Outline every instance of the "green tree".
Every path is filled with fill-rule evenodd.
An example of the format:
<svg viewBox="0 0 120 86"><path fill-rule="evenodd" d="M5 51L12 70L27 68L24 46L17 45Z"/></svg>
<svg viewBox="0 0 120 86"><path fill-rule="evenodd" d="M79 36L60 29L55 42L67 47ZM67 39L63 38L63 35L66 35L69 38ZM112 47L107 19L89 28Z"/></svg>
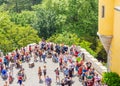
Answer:
<svg viewBox="0 0 120 86"><path fill-rule="evenodd" d="M67 20L68 26L69 24L71 28L75 28L71 30L76 31L74 32L78 33L78 35L83 36L89 35L90 36L96 36L97 29L98 25L97 27L98 17L97 19L98 15L98 11L97 13L98 9L97 4L98 3L97 0L86 0L88 1L84 0L69 0L69 8L67 16Z"/></svg>
<svg viewBox="0 0 120 86"><path fill-rule="evenodd" d="M47 41L48 41L61 44L63 43L67 45L71 45L70 46L74 44L77 45L79 45L80 40L77 36L76 34L68 32L64 32L61 34L57 34L50 37Z"/></svg>
<svg viewBox="0 0 120 86"><path fill-rule="evenodd" d="M7 15L7 13L0 13L0 41L1 39L0 44L0 50L1 50L5 53L9 52L17 48L20 48L26 46L28 44L35 42L39 42L40 40L40 39L37 34L37 31L30 27L31 26L24 27L16 25L12 22L10 20L10 16Z"/></svg>
<svg viewBox="0 0 120 86"><path fill-rule="evenodd" d="M23 11L20 13L13 13L11 14L10 12L11 20L11 21L18 25L25 26L29 26L27 25L33 26L33 23L37 20L36 13L35 11Z"/></svg>
<svg viewBox="0 0 120 86"><path fill-rule="evenodd" d="M40 37L44 37L46 39L53 35L55 32L56 34L57 29L56 22L56 13L52 10L50 9L40 8L38 4L37 6L34 6L33 8L36 12L37 19L36 22L33 23L33 27L38 30L39 34Z"/></svg>
<svg viewBox="0 0 120 86"><path fill-rule="evenodd" d="M24 10L32 10L31 7L32 6L36 4L42 3L40 2L43 0L5 0L4 2L6 3L8 8L10 12L15 12L19 13Z"/></svg>

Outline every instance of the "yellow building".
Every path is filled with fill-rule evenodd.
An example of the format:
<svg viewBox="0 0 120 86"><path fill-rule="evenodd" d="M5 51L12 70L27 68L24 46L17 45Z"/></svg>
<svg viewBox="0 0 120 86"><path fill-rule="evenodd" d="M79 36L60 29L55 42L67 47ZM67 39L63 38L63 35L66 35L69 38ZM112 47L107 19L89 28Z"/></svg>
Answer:
<svg viewBox="0 0 120 86"><path fill-rule="evenodd" d="M99 0L99 24L98 29L99 27L98 33L97 33L106 51L108 55L108 71L117 72L120 76L120 0Z"/></svg>

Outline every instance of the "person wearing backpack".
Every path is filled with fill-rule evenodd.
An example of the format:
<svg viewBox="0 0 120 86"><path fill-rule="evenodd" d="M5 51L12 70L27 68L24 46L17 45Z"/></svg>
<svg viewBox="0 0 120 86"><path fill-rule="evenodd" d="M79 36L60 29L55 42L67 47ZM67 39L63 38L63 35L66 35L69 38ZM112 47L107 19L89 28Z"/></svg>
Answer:
<svg viewBox="0 0 120 86"><path fill-rule="evenodd" d="M56 79L56 83L58 79L60 83L59 71L59 69L57 68L55 69Z"/></svg>

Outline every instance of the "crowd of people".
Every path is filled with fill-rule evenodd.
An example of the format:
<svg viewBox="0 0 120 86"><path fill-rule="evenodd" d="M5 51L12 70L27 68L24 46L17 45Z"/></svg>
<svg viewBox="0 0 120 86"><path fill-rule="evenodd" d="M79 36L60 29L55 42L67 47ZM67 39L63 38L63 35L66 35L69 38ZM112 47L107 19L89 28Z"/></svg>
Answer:
<svg viewBox="0 0 120 86"><path fill-rule="evenodd" d="M54 71L56 79L56 83L58 83L62 86L69 85L67 86L72 86L72 85L74 82L72 78L76 76L74 75L77 75L79 80L81 81L84 86L100 86L101 79L95 71L96 70L92 67L92 63L90 62L85 62L85 56L83 52L77 50L76 46L74 45L69 48L69 47L63 44L59 45L60 44L56 44L54 47L53 43L47 42L45 40L41 40L43 41L38 44L30 45L28 47L24 47L20 49L17 49L9 54L6 55L2 57L0 57L0 68L1 76L4 80L8 79L9 82L5 81L5 85L3 86L8 86L8 84L12 84L13 81L15 77L13 77L13 69L14 67L18 69L19 70L17 76L18 81L17 83L21 86L23 86L23 82L26 81L27 77L24 70L25 68L21 65L25 62L30 62L30 61L32 57L34 58L34 62L36 62L38 61L46 63L46 58L51 58L53 62L58 63L59 63L59 65ZM47 68L45 64L42 70L41 66L38 67L38 74L39 82L43 81L42 80L41 76L44 76L44 79L47 86L51 86L52 80L52 79L47 72ZM60 74L62 73L64 74L64 78L60 80ZM75 60L77 61L73 60L77 58L78 58L82 59L79 61Z"/></svg>

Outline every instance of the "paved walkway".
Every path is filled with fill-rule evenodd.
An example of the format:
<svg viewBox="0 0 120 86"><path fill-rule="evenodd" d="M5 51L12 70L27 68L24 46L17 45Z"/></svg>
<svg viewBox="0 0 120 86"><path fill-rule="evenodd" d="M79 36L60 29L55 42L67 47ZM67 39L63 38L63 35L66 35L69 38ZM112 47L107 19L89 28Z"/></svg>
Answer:
<svg viewBox="0 0 120 86"><path fill-rule="evenodd" d="M55 78L55 73L54 72L55 68L59 67L58 63L54 63L53 64L52 59L48 58L47 60L46 58L47 63L39 62L40 61L36 62L35 63L35 67L31 68L30 69L27 62L26 64L26 62L22 64L25 70L25 72L27 76L27 79L24 83L23 81L24 86L46 86L44 81L44 77L42 77L43 81L43 83L39 83L38 75L37 71L38 73L38 68L40 65L43 70L43 66L46 65L47 69L47 75L49 75L52 79L52 85L50 86L61 86L57 84ZM8 85L11 86L19 86L19 84L17 84L17 77L16 79L18 70L14 68L14 76L15 78L12 84ZM82 86L81 82L79 82L78 77L74 77L73 79L74 83L73 82L72 86ZM0 77L0 86L3 86L4 82ZM63 75L62 71L61 73L60 71L60 76L61 78L59 79L62 79ZM48 71L49 69L49 73Z"/></svg>

